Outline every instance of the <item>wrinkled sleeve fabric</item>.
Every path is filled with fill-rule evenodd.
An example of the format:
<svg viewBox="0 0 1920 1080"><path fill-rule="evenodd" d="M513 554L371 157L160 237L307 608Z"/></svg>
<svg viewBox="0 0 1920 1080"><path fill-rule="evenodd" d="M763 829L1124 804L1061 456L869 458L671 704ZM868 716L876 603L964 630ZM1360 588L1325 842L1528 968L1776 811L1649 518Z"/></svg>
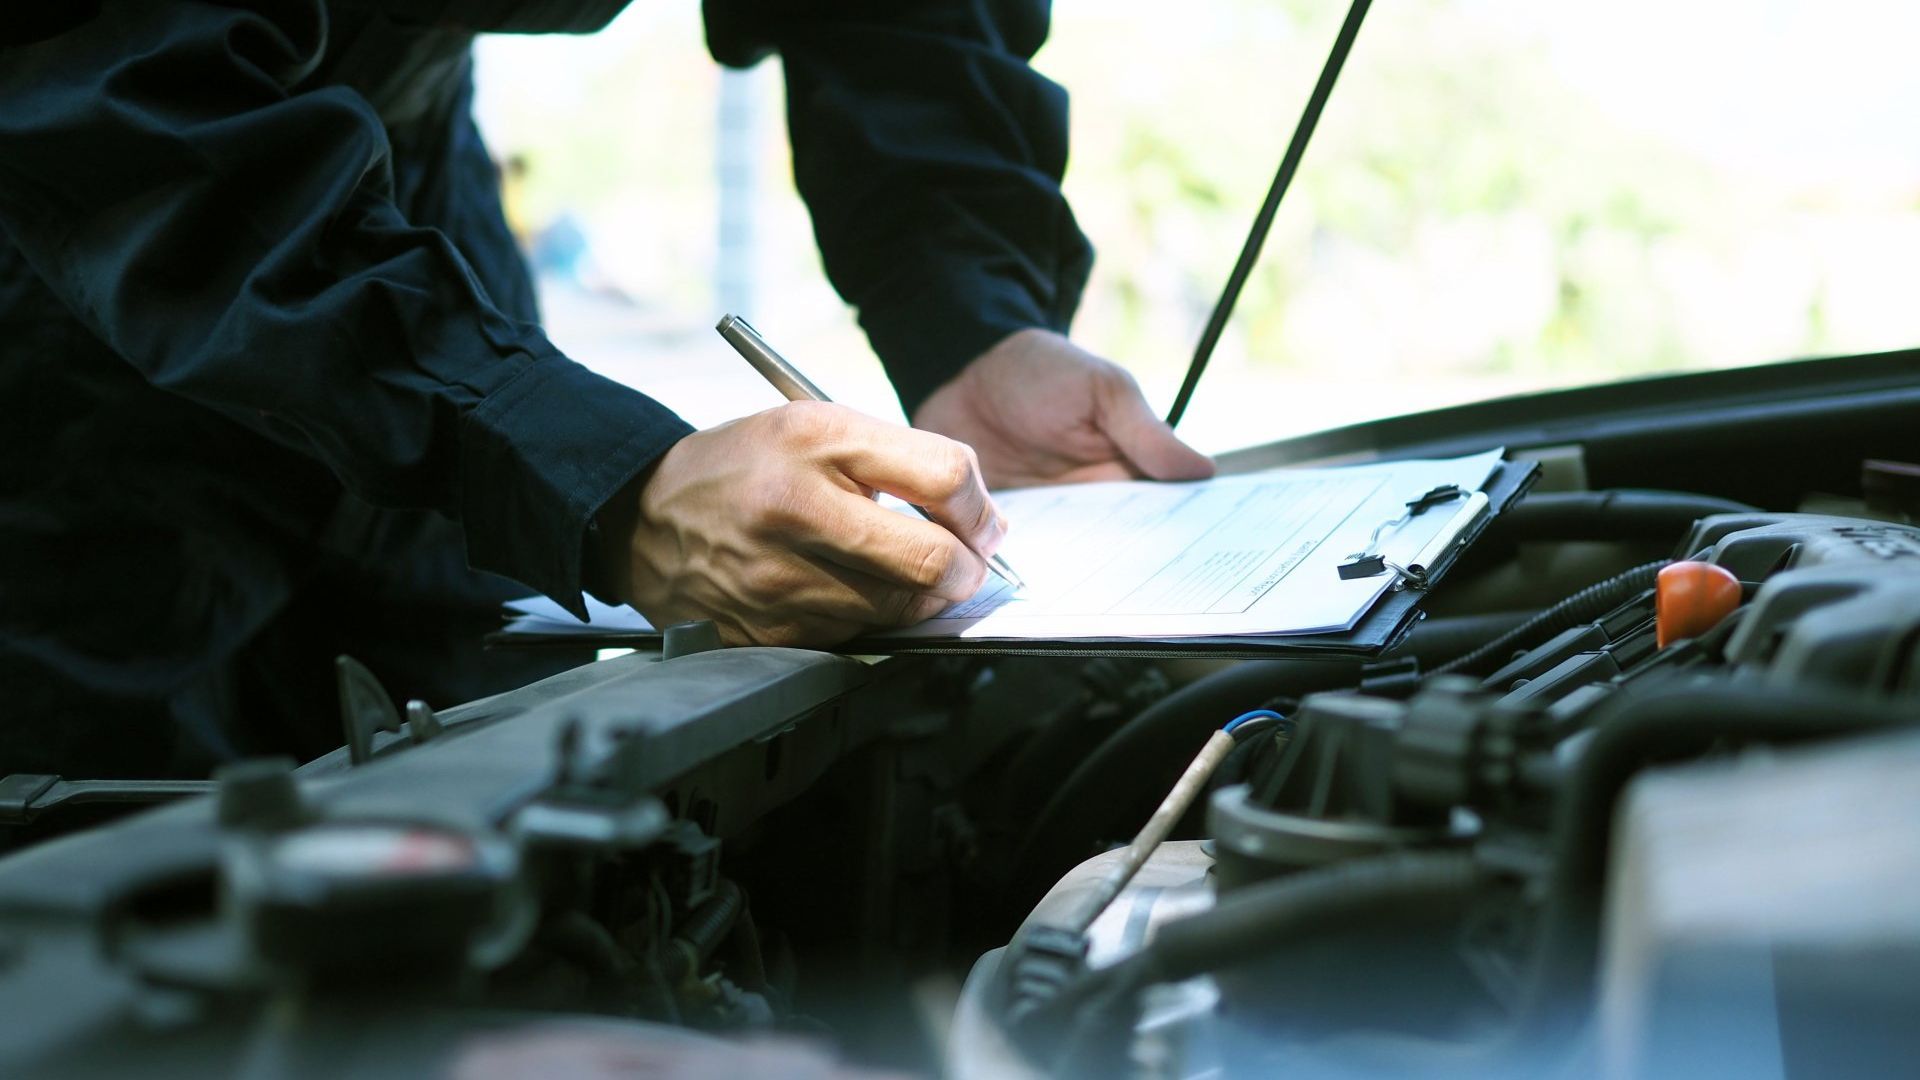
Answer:
<svg viewBox="0 0 1920 1080"><path fill-rule="evenodd" d="M910 417L924 399L988 347L1012 332L1037 326L1065 332L1090 271L1092 254L1060 190L1068 149L1066 93L1028 65L1047 34L1050 4L1041 0L704 0L709 48L722 63L744 67L775 51L783 59L796 183L809 208L830 281L858 314Z"/></svg>
<svg viewBox="0 0 1920 1080"><path fill-rule="evenodd" d="M196 3L106 5L103 14L44 41L0 50L0 227L76 317L155 386L189 397L324 462L349 490L378 505L435 509L462 520L472 566L516 578L581 614L582 537L599 506L691 429L662 405L565 359L532 325L502 315L447 235L408 223L392 201L391 148L381 121L364 99L340 85L298 89L324 50L325 14L317 0L288 0L233 7Z"/></svg>

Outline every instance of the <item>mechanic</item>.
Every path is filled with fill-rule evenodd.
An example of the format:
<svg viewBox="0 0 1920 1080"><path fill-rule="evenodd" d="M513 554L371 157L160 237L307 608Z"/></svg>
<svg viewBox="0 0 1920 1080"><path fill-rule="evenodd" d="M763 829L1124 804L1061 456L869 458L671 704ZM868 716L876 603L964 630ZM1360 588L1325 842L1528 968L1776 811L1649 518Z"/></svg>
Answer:
<svg viewBox="0 0 1920 1080"><path fill-rule="evenodd" d="M1129 376L1063 337L1092 260L1058 187L1067 154L1066 95L1027 66L1048 30L1044 0L952 0L906 4L708 0L704 11L712 55L740 66L777 51L785 63L795 170L833 285L853 305L917 429L883 423L834 405L791 404L697 433L664 406L565 359L539 330L532 285L502 219L496 172L471 118L470 43L476 31L593 31L617 15L625 0L273 0L151 3L107 1L13 11L0 34L0 533L7 568L0 614L0 770L95 775L193 774L220 757L268 748L310 755L339 745L329 658L343 651L368 662L395 692L445 705L522 683L580 657L481 655L478 639L522 582L581 614L583 592L633 604L658 624L707 617L733 642L828 645L873 628L916 621L975 590L1006 527L986 487L1108 477L1199 478L1213 467L1152 415ZM877 489L929 506L938 525L886 512L870 500Z"/></svg>

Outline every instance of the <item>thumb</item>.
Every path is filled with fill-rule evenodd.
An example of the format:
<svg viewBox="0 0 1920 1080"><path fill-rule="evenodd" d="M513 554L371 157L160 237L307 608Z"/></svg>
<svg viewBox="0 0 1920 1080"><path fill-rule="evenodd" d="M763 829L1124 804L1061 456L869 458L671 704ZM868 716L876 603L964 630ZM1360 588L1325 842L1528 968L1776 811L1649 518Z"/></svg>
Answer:
<svg viewBox="0 0 1920 1080"><path fill-rule="evenodd" d="M1145 477L1156 480L1195 480L1209 478L1216 472L1213 460L1181 441L1170 426L1153 413L1131 376L1116 368L1113 379L1103 381L1095 422L1124 458Z"/></svg>

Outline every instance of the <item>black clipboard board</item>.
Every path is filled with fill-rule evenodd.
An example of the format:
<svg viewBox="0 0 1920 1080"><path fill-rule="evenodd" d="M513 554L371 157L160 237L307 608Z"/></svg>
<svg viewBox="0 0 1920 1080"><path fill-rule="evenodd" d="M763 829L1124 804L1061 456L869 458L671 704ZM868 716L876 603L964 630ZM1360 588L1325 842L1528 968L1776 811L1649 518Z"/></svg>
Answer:
<svg viewBox="0 0 1920 1080"><path fill-rule="evenodd" d="M1420 588L1397 588L1385 593L1351 630L1332 634L1282 635L1246 635L1157 639L1143 638L1005 639L979 638L941 640L875 635L856 639L831 651L853 655L1049 655L1069 657L1213 658L1234 659L1333 658L1369 659L1399 644L1423 615L1420 605L1428 590L1438 583L1493 520L1524 496L1538 478L1541 468L1533 461L1501 461L1480 490L1487 496L1487 507L1425 567L1426 584ZM487 636L488 647L658 648L661 638L659 631L618 631L562 634L520 633L507 629Z"/></svg>

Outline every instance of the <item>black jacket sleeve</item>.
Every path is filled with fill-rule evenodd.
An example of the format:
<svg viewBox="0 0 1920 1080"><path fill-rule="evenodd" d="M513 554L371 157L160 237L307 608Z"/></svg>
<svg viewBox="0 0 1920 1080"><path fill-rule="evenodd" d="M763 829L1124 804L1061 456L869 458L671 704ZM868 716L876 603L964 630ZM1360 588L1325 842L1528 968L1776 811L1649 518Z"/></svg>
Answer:
<svg viewBox="0 0 1920 1080"><path fill-rule="evenodd" d="M998 339L1023 328L1046 327L1064 331L1080 298L1093 256L1060 191L1068 147L1066 94L1027 64L1046 36L1050 5L1043 0L704 0L709 48L722 63L745 67L774 50L783 58L797 187L809 206L829 277L843 298L858 308L862 323L910 415L927 396Z"/></svg>
<svg viewBox="0 0 1920 1080"><path fill-rule="evenodd" d="M109 5L107 13L42 42L0 50L0 227L77 318L155 385L193 399L322 460L349 489L377 505L438 509L463 521L472 566L511 576L579 610L583 535L594 511L690 428L667 409L564 358L533 325L503 315L446 234L409 224L393 203L391 150L381 121L363 97L337 84L297 89L324 52L325 16L319 0L261 0L245 10L194 2Z"/></svg>

